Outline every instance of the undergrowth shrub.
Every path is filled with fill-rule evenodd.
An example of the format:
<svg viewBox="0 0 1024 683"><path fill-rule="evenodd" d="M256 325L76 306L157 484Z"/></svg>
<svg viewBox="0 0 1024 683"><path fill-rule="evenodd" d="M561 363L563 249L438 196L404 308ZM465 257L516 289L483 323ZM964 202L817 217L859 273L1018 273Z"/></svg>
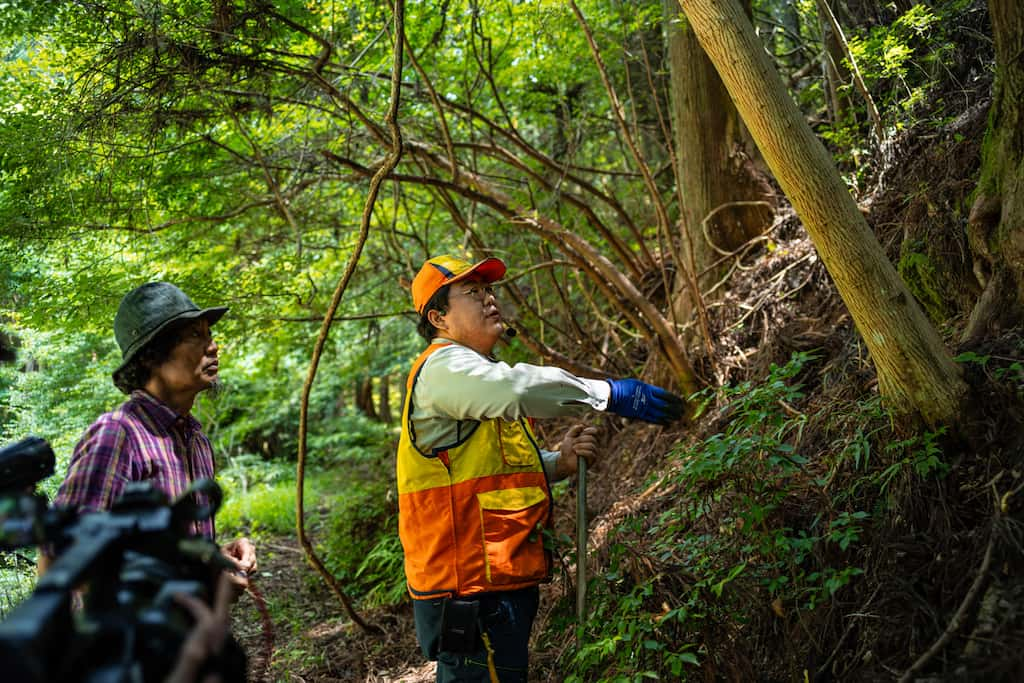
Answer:
<svg viewBox="0 0 1024 683"><path fill-rule="evenodd" d="M826 523L797 530L787 526L779 513L781 503L802 480L796 476L807 460L794 447L808 418L790 407L801 399L800 385L792 382L812 356L798 353L785 367L773 366L766 381L721 389L719 396L729 420L724 432L711 435L695 450L679 449L672 454L673 466L660 486L681 492L668 507L652 517L629 519L615 530L606 572L593 577L587 587L593 607L581 636L584 645L573 654L571 681L592 680L597 672L606 680L635 680L668 676L678 679L711 654L700 634L718 633L724 643L743 606L755 599L754 593L766 591L813 603L853 578L854 570L813 573L802 566L806 558L834 532L847 547L857 538L858 518L833 528ZM707 390L698 398L708 403L716 397ZM623 679L615 672L636 672Z"/></svg>
<svg viewBox="0 0 1024 683"><path fill-rule="evenodd" d="M707 403L716 398L723 407L725 425L697 446L677 448L658 490L674 492L662 499L661 507L625 520L610 534L603 571L594 572L588 583L589 612L583 625L576 624L579 647L563 655L565 668L574 672L566 680L636 681L652 678L678 680L710 674L744 681L756 676L750 651L740 651L741 632L766 619L778 621L772 630L813 630L819 615L829 612L838 594L864 574L863 550L874 519L886 510L886 491L895 478L941 477L946 472L939 445L941 430L895 440L877 396L854 404L850 414L816 416L818 436L840 429L827 452L811 460L800 451L811 416L797 409L805 400L798 378L814 355L799 352L785 366L772 366L768 378L700 395ZM574 622L567 606L559 606L553 615L554 633ZM791 670L804 664L795 660L779 666Z"/></svg>
<svg viewBox="0 0 1024 683"><path fill-rule="evenodd" d="M0 552L0 619L4 618L33 590L35 582L36 564L33 554L27 549L14 552Z"/></svg>
<svg viewBox="0 0 1024 683"><path fill-rule="evenodd" d="M943 126L956 117L961 104L941 91L937 85L950 78L962 89L958 80L967 74L953 75L971 60L962 53L962 45L975 42L973 25L979 12L974 0L938 0L930 3L915 3L905 9L890 3L885 11L893 13L890 20L855 29L847 36L849 52L876 107L887 138L921 122L933 126ZM870 165L863 162L870 157L870 119L863 95L850 78L838 87L838 95L850 104L838 113L838 118L823 126L820 131L846 172L847 182L854 187L865 187ZM986 63L987 46L972 48L981 63ZM845 70L853 72L848 58L843 60Z"/></svg>
<svg viewBox="0 0 1024 683"><path fill-rule="evenodd" d="M219 472L217 478L224 492L224 501L216 517L217 526L221 535L231 530L252 534L264 532L276 534L289 534L294 531L296 499L294 469L290 463L275 461L266 461L257 455L247 454L233 457L228 466ZM307 488L307 495L317 486L313 484Z"/></svg>
<svg viewBox="0 0 1024 683"><path fill-rule="evenodd" d="M354 587L354 593L366 596L369 601L379 605L395 595L392 581L400 581L404 587L404 575L401 564L401 546L396 544L397 534L397 517L396 502L388 494L389 482L372 480L353 483L344 495L332 499L325 520L325 532L321 545L324 563L338 579Z"/></svg>
<svg viewBox="0 0 1024 683"><path fill-rule="evenodd" d="M358 584L364 588L363 603L370 607L380 605L397 605L408 599L408 595L404 569L404 552L397 531L397 517L392 515L373 547L359 565L355 575Z"/></svg>

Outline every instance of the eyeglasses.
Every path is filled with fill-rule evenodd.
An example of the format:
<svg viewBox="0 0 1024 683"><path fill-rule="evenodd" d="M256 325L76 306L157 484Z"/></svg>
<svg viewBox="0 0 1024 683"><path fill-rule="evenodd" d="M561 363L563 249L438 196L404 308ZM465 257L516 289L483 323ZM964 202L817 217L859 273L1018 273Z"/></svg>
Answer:
<svg viewBox="0 0 1024 683"><path fill-rule="evenodd" d="M481 303L485 301L490 297L495 297L495 290L491 285L475 284L459 292L463 295L467 296Z"/></svg>

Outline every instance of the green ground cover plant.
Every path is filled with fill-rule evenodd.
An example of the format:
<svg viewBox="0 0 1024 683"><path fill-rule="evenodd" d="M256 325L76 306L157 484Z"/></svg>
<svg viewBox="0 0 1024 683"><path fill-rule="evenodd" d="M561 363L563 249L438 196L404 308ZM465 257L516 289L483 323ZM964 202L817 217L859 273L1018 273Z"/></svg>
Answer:
<svg viewBox="0 0 1024 683"><path fill-rule="evenodd" d="M752 619L752 605L768 605L777 617L806 630L838 595L866 573L863 554L874 524L888 512L887 494L892 483L943 476L947 469L939 457L943 429L895 439L877 397L853 404L854 413L832 418L837 433L831 453L813 462L800 448L810 417L794 407L806 404L801 375L817 359L813 353L796 353L786 365L773 366L764 381L743 383L701 395L704 401L719 403L724 428L691 448L678 448L661 486L672 493L658 511L625 519L612 534L605 568L588 581L589 615L575 633L582 646L567 655L565 665L574 672L566 681L683 680L700 665L726 671L745 658L738 653L728 653L730 639ZM836 471L860 473L861 477L836 477ZM807 505L810 500L823 503L819 509Z"/></svg>

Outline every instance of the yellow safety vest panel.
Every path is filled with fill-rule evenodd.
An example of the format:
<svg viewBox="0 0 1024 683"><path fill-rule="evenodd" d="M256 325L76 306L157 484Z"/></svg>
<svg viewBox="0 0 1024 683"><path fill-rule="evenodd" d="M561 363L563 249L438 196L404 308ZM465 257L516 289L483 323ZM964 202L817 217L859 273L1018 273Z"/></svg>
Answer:
<svg viewBox="0 0 1024 683"><path fill-rule="evenodd" d="M425 453L417 448L411 419L412 398L421 367L431 353L448 344L431 344L414 363L408 378L397 458L397 481L399 497L399 533L405 556L405 572L411 596L418 599L464 595L497 590L511 590L535 585L550 577L551 557L544 549L543 532L551 524L551 497L535 437L526 420L508 421L500 419L482 420L456 443L448 444Z"/></svg>

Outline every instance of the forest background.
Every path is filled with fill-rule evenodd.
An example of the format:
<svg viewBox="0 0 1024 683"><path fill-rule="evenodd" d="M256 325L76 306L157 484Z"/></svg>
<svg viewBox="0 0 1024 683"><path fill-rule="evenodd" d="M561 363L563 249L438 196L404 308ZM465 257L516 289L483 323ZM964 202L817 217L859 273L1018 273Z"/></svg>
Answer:
<svg viewBox="0 0 1024 683"><path fill-rule="evenodd" d="M354 3L242 0L102 2L3 2L0 21L4 66L0 88L0 444L36 433L55 447L60 473L85 426L121 401L108 376L119 360L110 325L121 295L147 280L172 280L201 304L232 307L216 329L226 390L197 404L196 414L213 440L226 499L217 521L222 535L248 533L258 539L271 627L241 634L255 652L269 631L277 645L252 657L253 678L328 680L430 680L417 660L401 570L392 470L405 370L420 348L406 287L425 257L440 253L502 257L511 269L498 294L519 335L499 351L502 359L556 364L588 377L641 376L691 397L687 424L665 430L599 418L604 449L587 503L593 520L586 620L573 616L575 482L557 485L556 578L545 590L532 673L537 680L881 680L893 678L1020 680L1024 628L1020 514L1022 361L1024 16L1017 0L800 0L564 1L460 0ZM0 555L0 610L8 610L33 587L33 555L27 550ZM312 551L358 610L387 635L365 634L304 563ZM539 427L554 444L565 423Z"/></svg>

